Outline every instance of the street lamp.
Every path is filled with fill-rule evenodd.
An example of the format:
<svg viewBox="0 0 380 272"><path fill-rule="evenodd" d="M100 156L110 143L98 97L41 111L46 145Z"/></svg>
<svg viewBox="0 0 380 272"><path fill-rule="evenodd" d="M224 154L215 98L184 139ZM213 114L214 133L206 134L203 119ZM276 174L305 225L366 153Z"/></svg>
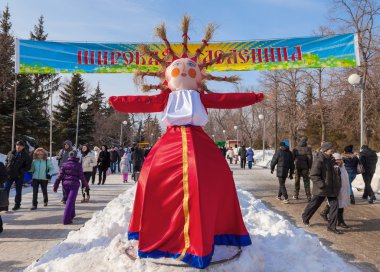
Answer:
<svg viewBox="0 0 380 272"><path fill-rule="evenodd" d="M76 135L76 138L75 145L78 150L78 141L79 125L79 121L80 109L85 110L88 108L88 103L81 103L83 104L78 104L77 117Z"/></svg>
<svg viewBox="0 0 380 272"><path fill-rule="evenodd" d="M257 117L261 120L262 120L263 124L263 138L262 136L263 140L262 138L263 142L263 162L265 159L265 123L264 116L265 115L261 114Z"/></svg>
<svg viewBox="0 0 380 272"><path fill-rule="evenodd" d="M238 126L234 126L234 128L236 131L237 147L238 145L239 147L238 140Z"/></svg>
<svg viewBox="0 0 380 272"><path fill-rule="evenodd" d="M227 130L223 130L224 137L225 143L226 141L226 133L225 135L226 131Z"/></svg>
<svg viewBox="0 0 380 272"><path fill-rule="evenodd" d="M351 74L348 79L348 81L354 88L355 91L356 86L360 86L361 95L360 108L360 148L363 144L364 136L364 128L363 130L364 124L364 92L361 77L357 74Z"/></svg>
<svg viewBox="0 0 380 272"><path fill-rule="evenodd" d="M127 125L129 123L127 121L123 121L122 123L121 121L121 126L120 141L120 146L122 146L123 140L123 125Z"/></svg>

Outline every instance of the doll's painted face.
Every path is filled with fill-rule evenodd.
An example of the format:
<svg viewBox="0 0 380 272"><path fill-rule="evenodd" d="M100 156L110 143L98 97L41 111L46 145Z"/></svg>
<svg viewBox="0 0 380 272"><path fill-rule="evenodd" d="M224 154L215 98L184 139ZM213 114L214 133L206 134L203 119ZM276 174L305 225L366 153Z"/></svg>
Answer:
<svg viewBox="0 0 380 272"><path fill-rule="evenodd" d="M188 58L180 58L182 59L175 60L166 70L165 74L165 78L168 83L168 86L171 91L184 90L198 90L203 77L201 72L196 62Z"/></svg>

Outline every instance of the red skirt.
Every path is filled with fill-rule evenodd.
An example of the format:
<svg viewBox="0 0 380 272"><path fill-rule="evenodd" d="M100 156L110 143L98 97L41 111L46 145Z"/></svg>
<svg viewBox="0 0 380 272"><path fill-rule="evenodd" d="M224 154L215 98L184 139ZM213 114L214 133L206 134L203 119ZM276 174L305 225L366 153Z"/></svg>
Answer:
<svg viewBox="0 0 380 272"><path fill-rule="evenodd" d="M214 143L201 127L195 126L177 126L168 128L166 132L154 146L143 164L137 187L133 211L128 233L129 239L139 239L139 256L143 258L149 258L172 257L198 268L204 268L208 266L213 255L214 245L248 246L252 243L243 221L232 173L223 155Z"/></svg>

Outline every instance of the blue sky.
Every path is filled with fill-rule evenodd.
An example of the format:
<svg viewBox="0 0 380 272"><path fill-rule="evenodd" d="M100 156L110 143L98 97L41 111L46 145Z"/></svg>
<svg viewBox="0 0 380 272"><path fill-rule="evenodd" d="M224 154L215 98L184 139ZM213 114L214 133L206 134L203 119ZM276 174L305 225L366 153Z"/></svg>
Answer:
<svg viewBox="0 0 380 272"><path fill-rule="evenodd" d="M66 0L62 1L52 0L0 0L0 11L8 4L10 9L14 35L21 38L29 38L29 34L40 15L44 15L46 31L49 35L48 40L81 41L146 42L158 41L152 36L154 26L163 21L167 23L169 41L179 41L181 35L179 26L182 16L186 14L192 16L192 23L189 35L192 41L202 40L204 27L210 22L216 23L219 27L213 40L245 40L309 36L321 26L330 24L327 17L331 8L331 0L245 0L223 1L146 0L112 0ZM132 81L132 76L128 74L100 75L84 75L90 86L95 87L99 81L106 96L115 95L135 94L139 93ZM243 77L242 85L258 87L259 72L252 71L239 73ZM227 91L232 89L232 85L224 83L214 83L210 88L214 90Z"/></svg>

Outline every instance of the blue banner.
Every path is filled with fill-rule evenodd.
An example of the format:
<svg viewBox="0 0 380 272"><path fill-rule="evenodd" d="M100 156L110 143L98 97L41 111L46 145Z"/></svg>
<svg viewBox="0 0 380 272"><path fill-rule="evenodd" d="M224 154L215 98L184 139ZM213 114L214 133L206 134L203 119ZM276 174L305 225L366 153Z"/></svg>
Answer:
<svg viewBox="0 0 380 272"><path fill-rule="evenodd" d="M337 67L354 67L359 65L356 35L351 34L310 37L264 40L217 42L210 42L204 51L200 61L206 62L216 57L222 53L233 53L231 58L227 59L212 66L209 71L229 71L262 70ZM157 71L160 67L155 60L139 52L137 43L102 43L35 41L21 39L16 41L16 72L21 73L37 73L41 74L50 73L132 73L138 69L144 71ZM161 43L151 43L147 45L162 58L165 53L165 46ZM202 43L190 43L188 46L190 53L195 53ZM173 48L176 53L180 54L183 46L179 43L172 43Z"/></svg>

